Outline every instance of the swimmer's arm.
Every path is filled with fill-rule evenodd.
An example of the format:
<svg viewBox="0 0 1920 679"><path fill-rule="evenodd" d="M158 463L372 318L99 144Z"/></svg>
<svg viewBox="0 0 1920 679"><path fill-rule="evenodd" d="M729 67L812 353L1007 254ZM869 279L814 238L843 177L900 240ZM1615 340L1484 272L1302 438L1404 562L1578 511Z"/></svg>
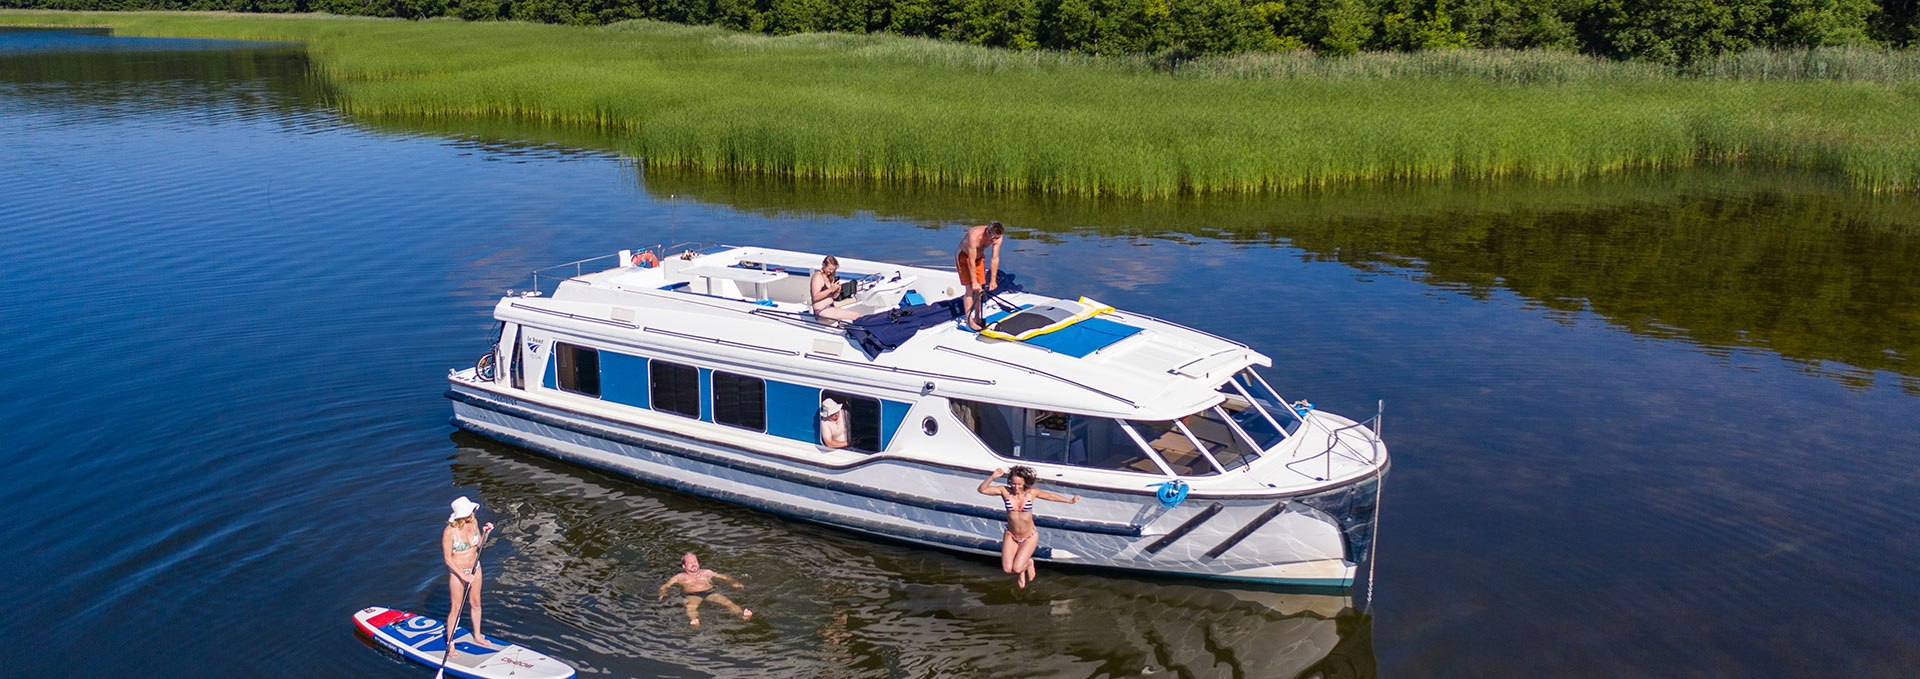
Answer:
<svg viewBox="0 0 1920 679"><path fill-rule="evenodd" d="M1051 501L1072 504L1077 504L1080 496L1076 495L1070 497L1049 491L1040 489L1035 489L1034 496Z"/></svg>
<svg viewBox="0 0 1920 679"><path fill-rule="evenodd" d="M745 586L734 578L730 576L722 574L716 572L711 575L711 579L727 583L732 587L736 589L741 589Z"/></svg>
<svg viewBox="0 0 1920 679"><path fill-rule="evenodd" d="M658 597L659 600L664 600L670 588L679 583L682 577L681 575L676 575L660 587Z"/></svg>
<svg viewBox="0 0 1920 679"><path fill-rule="evenodd" d="M996 480L1007 472L1005 469L995 469L990 476L981 483L977 488L977 492L984 495L990 495L997 496L1003 494L1001 490L993 485Z"/></svg>

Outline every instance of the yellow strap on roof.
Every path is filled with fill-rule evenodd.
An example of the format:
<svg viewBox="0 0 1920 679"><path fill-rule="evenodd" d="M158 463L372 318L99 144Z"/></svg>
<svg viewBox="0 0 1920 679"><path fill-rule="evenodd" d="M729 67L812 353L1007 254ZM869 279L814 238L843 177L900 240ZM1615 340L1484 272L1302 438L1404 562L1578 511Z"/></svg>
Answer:
<svg viewBox="0 0 1920 679"><path fill-rule="evenodd" d="M981 335L998 339L1013 341L1023 341L1068 327L1098 315L1114 311L1112 307L1083 296L1076 302L1083 307L1080 311L1047 325L1027 330L1017 334L1011 334L998 329L1000 323L1030 311L1026 310L1009 316L988 326L980 331Z"/></svg>

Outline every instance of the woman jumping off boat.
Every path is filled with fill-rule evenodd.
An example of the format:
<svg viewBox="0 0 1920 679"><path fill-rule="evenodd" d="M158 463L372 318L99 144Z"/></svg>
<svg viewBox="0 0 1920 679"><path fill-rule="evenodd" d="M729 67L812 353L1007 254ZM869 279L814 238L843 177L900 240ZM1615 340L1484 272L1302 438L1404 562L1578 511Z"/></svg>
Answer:
<svg viewBox="0 0 1920 679"><path fill-rule="evenodd" d="M1079 495L1069 497L1037 488L1036 472L1029 466L1014 466L1005 486L995 485L995 481L1009 472L1005 469L997 469L976 488L983 495L1000 496L1007 511L1007 529L1003 535L1002 552L1003 573L1017 574L1018 587L1023 588L1037 576L1032 557L1038 547L1037 528L1034 521L1033 502L1035 498L1071 504L1078 503Z"/></svg>

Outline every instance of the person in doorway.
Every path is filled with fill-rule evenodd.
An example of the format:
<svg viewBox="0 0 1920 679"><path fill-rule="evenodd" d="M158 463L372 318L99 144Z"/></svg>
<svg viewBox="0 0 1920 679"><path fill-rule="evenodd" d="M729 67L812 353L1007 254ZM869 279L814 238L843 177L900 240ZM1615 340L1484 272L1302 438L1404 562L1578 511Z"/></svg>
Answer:
<svg viewBox="0 0 1920 679"><path fill-rule="evenodd" d="M714 591L714 581L728 584L734 589L741 589L745 586L734 578L702 567L696 555L690 552L682 557L682 572L675 575L659 588L659 599L664 601L670 588L677 585L682 588L685 599L685 607L690 626L697 628L701 625L697 611L704 601L710 600L749 621L754 616L752 611L739 606L720 593Z"/></svg>
<svg viewBox="0 0 1920 679"><path fill-rule="evenodd" d="M478 561L479 549L489 536L494 527L492 523L479 526L475 514L480 505L463 496L454 500L451 505L452 512L443 530L442 541L443 560L449 571L449 584L452 603L446 622L450 657L457 652L452 649L458 619L464 603L469 608L472 623L471 638L474 643L490 648L501 648L488 640L482 635L482 609L481 605L483 572Z"/></svg>
<svg viewBox="0 0 1920 679"><path fill-rule="evenodd" d="M859 318L860 314L834 305L841 287L837 274L839 265L835 257L829 255L824 258L821 268L813 273L810 280L810 302L812 311L820 318L842 321L851 321Z"/></svg>
<svg viewBox="0 0 1920 679"><path fill-rule="evenodd" d="M1004 236L1004 226L995 220L989 224L970 227L965 233L956 256L956 268L961 284L966 288L963 297L963 308L968 326L976 331L984 327L982 306L984 293L997 287L1000 249ZM990 263L987 254L989 247L991 251Z"/></svg>
<svg viewBox="0 0 1920 679"><path fill-rule="evenodd" d="M1037 528L1034 521L1033 502L1035 498L1077 505L1080 496L1065 496L1037 488L1036 472L1029 466L1014 466L1005 486L995 485L995 481L1009 472L1005 469L997 469L976 488L980 494L1000 497L1007 512L1007 529L1003 535L1002 552L1003 573L1016 574L1018 586L1023 588L1038 575L1033 562L1033 555L1038 547Z"/></svg>
<svg viewBox="0 0 1920 679"><path fill-rule="evenodd" d="M821 444L833 449L845 448L850 444L845 409L836 399L824 398L819 411L819 426Z"/></svg>

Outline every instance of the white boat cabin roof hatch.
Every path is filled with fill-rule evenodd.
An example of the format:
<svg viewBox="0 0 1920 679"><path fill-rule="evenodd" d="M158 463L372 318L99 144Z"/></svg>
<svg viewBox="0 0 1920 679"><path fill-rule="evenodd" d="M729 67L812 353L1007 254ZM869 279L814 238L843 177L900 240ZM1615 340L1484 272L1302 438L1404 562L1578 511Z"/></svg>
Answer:
<svg viewBox="0 0 1920 679"><path fill-rule="evenodd" d="M1168 421L1209 408L1226 399L1220 388L1229 376L1251 366L1270 366L1270 359L1242 344L1151 317L1117 310L1098 317L1134 332L1079 356L1033 343L989 338L951 321L922 330L893 350L870 357L846 339L843 330L807 314L807 285L822 255L757 247L711 246L697 249L672 248L656 267L618 266L587 272L591 260L561 266L580 270L557 285L550 296L509 296L495 310L498 319L567 330L621 344L635 344L632 333L647 333L646 346L657 347L677 339L704 356L733 352L759 366L817 373L826 363L855 369L869 385L962 399L1131 420ZM956 298L962 290L955 272L840 257L840 278L865 287L838 305L868 314L891 310L910 292L931 303ZM1002 308L1046 304L1055 299L1023 291L998 295Z"/></svg>

